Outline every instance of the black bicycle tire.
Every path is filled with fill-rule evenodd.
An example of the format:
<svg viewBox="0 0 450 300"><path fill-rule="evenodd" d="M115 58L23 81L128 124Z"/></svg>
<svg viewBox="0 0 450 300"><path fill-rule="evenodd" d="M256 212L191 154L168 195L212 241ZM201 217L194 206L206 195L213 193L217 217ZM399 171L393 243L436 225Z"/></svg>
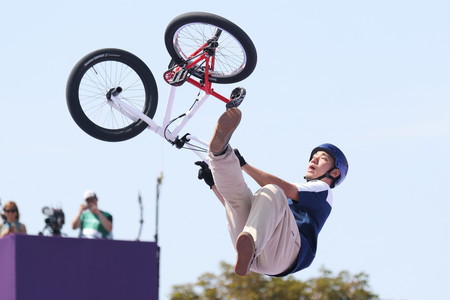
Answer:
<svg viewBox="0 0 450 300"><path fill-rule="evenodd" d="M130 123L126 126L117 129L105 128L92 121L86 114L80 102L80 83L87 72L94 66L103 62L111 62L116 61L126 65L135 72L142 82L145 92L143 98L144 103L142 109L142 113L153 119L158 103L158 94L156 82L153 75L148 67L143 61L133 54L124 50L112 48L106 48L94 51L86 55L75 65L70 74L67 82L66 91L66 101L70 114L77 125L85 132L91 136L100 140L111 142L125 141L134 137L141 133L149 124L140 119ZM105 90L105 103L107 90Z"/></svg>
<svg viewBox="0 0 450 300"><path fill-rule="evenodd" d="M256 49L252 41L245 31L235 24L227 19L214 14L203 12L189 12L178 16L169 23L166 29L164 37L167 51L172 58L177 64L182 65L185 63L185 58L182 57L174 44L174 39L175 35L180 28L191 23L202 23L212 25L220 28L225 31L240 43L245 53L247 59L243 68L240 72L226 77L215 76L214 74L210 74L209 78L210 82L221 83L233 83L241 81L248 77L255 69L257 62L257 54ZM204 77L204 73L193 72L192 74L197 77L202 78Z"/></svg>

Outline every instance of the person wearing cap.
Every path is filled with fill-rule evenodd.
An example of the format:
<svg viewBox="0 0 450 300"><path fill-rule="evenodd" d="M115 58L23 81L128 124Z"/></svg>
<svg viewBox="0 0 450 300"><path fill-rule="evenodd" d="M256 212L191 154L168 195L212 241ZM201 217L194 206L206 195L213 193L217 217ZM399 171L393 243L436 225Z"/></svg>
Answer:
<svg viewBox="0 0 450 300"><path fill-rule="evenodd" d="M3 222L0 228L0 238L10 234L14 234L18 233L25 234L27 233L25 225L20 222L19 221L20 216L17 204L13 201L9 201L4 204L2 216Z"/></svg>
<svg viewBox="0 0 450 300"><path fill-rule="evenodd" d="M228 142L241 120L241 111L236 108L230 108L219 119L208 153L209 165L204 162L195 162L201 167L197 178L205 180L225 207L230 235L237 253L235 273L240 276L245 276L250 270L255 272L272 276L285 276L307 268L312 262L316 254L318 235L330 213L333 199L331 189L343 182L348 172L348 161L340 149L331 144L323 144L312 150L305 177L306 183L291 183L271 174L262 171L248 164L237 149L232 149ZM261 187L255 194L250 190L244 180L242 170L255 180Z"/></svg>
<svg viewBox="0 0 450 300"><path fill-rule="evenodd" d="M75 229L80 228L80 237L85 238L102 239L100 238L111 239L112 237L112 224L113 220L112 215L107 212L103 211L98 208L98 198L95 192L91 190L87 190L84 194L85 203L81 204L79 211L72 223L72 228Z"/></svg>

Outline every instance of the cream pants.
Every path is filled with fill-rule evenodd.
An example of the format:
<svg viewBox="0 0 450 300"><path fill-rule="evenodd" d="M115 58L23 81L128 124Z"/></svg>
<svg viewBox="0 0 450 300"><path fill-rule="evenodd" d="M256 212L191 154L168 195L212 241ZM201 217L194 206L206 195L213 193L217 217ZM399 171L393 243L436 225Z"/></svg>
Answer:
<svg viewBox="0 0 450 300"><path fill-rule="evenodd" d="M227 219L232 242L235 247L237 236L243 231L251 234L255 242L256 258L251 267L251 271L269 275L275 275L283 272L287 269L296 261L300 247L300 238L298 228L293 215L289 208L287 199L282 189L275 185L266 185L253 194L245 182L238 159L230 145L224 155L216 156L209 153L210 166L217 189L224 199Z"/></svg>

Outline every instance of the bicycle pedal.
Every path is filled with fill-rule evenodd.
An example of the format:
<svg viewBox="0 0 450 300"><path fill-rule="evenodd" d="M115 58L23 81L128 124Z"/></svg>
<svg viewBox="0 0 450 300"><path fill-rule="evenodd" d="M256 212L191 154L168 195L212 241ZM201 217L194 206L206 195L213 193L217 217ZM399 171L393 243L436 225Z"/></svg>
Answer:
<svg viewBox="0 0 450 300"><path fill-rule="evenodd" d="M174 86L181 86L187 79L189 74L188 70L184 69L185 68L181 68L177 71L171 70L166 71L164 74L164 78L167 83Z"/></svg>
<svg viewBox="0 0 450 300"><path fill-rule="evenodd" d="M229 109L233 107L237 107L241 104L245 97L246 93L246 89L242 87L237 87L231 92L230 99L231 99L226 105L226 109Z"/></svg>

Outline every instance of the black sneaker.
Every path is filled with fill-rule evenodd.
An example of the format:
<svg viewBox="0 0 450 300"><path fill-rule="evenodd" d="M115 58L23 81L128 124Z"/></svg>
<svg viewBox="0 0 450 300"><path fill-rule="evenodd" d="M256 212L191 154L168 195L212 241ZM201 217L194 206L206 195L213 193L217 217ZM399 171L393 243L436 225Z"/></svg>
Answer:
<svg viewBox="0 0 450 300"><path fill-rule="evenodd" d="M242 87L236 87L231 93L230 98L231 100L226 104L226 108L229 109L233 107L237 107L241 104L245 97L246 93L246 89Z"/></svg>

